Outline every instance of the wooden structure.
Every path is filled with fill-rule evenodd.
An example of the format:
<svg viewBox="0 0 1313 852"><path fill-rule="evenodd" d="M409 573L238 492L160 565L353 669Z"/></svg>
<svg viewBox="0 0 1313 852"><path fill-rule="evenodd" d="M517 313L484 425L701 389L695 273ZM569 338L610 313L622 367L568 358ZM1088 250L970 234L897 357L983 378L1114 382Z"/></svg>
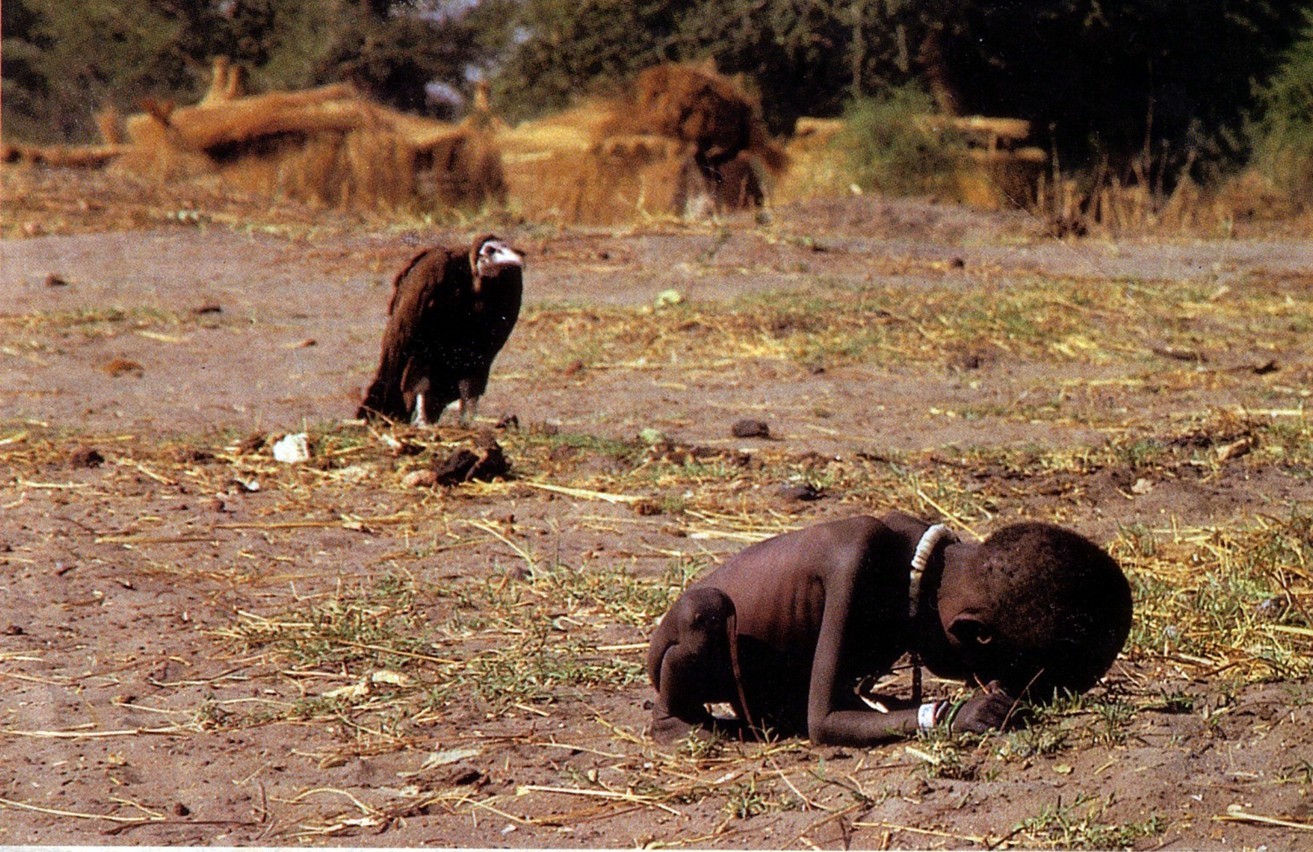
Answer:
<svg viewBox="0 0 1313 852"><path fill-rule="evenodd" d="M974 206L989 209L1012 207L1029 207L1035 204L1047 158L1043 149L1025 144L1031 133L1030 122L1022 119L978 116L927 116L922 119L923 126L934 132L953 134L966 142L966 159L957 169L956 178L960 201Z"/></svg>

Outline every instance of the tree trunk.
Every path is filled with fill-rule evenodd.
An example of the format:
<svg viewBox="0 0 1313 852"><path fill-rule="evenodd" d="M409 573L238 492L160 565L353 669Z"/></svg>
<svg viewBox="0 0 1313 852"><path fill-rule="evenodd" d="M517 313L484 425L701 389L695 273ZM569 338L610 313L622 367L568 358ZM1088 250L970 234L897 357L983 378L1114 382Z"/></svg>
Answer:
<svg viewBox="0 0 1313 852"><path fill-rule="evenodd" d="M922 67L933 98L940 111L949 115L961 115L962 101L960 91L948 66L942 27L932 26L928 30L921 44L917 58L918 64Z"/></svg>

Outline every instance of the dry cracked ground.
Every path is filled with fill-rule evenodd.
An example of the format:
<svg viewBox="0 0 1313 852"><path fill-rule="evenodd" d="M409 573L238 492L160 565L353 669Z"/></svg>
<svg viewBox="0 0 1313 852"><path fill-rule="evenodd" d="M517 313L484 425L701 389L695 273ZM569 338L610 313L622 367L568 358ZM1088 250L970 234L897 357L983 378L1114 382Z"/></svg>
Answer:
<svg viewBox="0 0 1313 852"><path fill-rule="evenodd" d="M1029 216L863 197L793 204L761 217L694 226L656 221L614 230L557 228L500 217L434 227L231 197L200 187L164 190L105 175L5 169L0 265L0 843L781 848L1306 848L1313 840L1313 423L1313 240L1296 229L1250 225L1227 234L1054 240ZM640 667L649 630L682 586L749 542L815 521L899 507L981 534L1019 517L1067 523L1108 546L1132 577L1138 609L1130 643L1106 681L1086 696L1041 711L1030 728L981 738L936 736L869 749L699 741L661 749L643 735L651 694ZM495 229L528 253L527 306L494 372L476 432L373 428L348 420L374 365L392 274L420 247ZM511 466L493 481L433 486L425 471L492 436ZM271 445L305 431L309 461L276 462ZM737 439L730 430L742 418L766 422L769 436Z"/></svg>

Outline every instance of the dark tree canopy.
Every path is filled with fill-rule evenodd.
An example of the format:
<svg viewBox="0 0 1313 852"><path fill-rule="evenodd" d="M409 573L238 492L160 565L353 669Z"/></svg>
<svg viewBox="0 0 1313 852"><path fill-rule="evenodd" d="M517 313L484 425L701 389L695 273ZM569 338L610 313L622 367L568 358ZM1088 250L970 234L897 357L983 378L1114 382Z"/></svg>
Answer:
<svg viewBox="0 0 1313 852"><path fill-rule="evenodd" d="M951 111L1028 118L1045 144L1053 144L1065 163L1076 166L1107 160L1115 165L1146 150L1222 154L1252 103L1255 84L1267 77L1296 33L1308 0L1134 0L1113 4L1090 0L855 0L710 0L696 4L664 0L496 0L496 14L510 38L494 86L514 116L559 107L572 95L615 82L656 61L714 59L721 72L747 75L760 90L766 120L774 132L787 132L800 115L837 116L854 96L877 95L896 84L917 80Z"/></svg>
<svg viewBox="0 0 1313 852"><path fill-rule="evenodd" d="M94 137L93 114L107 105L128 111L145 95L188 102L203 94L213 58L224 55L249 68L256 88L294 88L341 80L352 81L381 102L416 111L425 110L425 88L431 81L444 81L457 89L466 88L465 70L487 53L485 45L465 23L469 5L383 0L150 0L4 0L4 133L36 141L85 141Z"/></svg>
<svg viewBox="0 0 1313 852"><path fill-rule="evenodd" d="M433 81L455 86L463 85L467 67L479 60L483 52L466 13L460 10L444 13L438 8L427 11L411 0L361 0L355 8L344 12L338 19L331 43L314 68L317 82L347 81L352 83L374 99L407 111L422 112L426 110L426 87Z"/></svg>
<svg viewBox="0 0 1313 852"><path fill-rule="evenodd" d="M1049 144L1074 165L1105 156L1114 164L1146 151L1154 158L1180 159L1191 154L1224 155L1252 100L1255 83L1269 75L1296 31L1303 4L1279 0L1143 0L1113 4L1087 0L1018 0L997 4L959 3L953 26L942 29L941 77L964 112L1028 117Z"/></svg>

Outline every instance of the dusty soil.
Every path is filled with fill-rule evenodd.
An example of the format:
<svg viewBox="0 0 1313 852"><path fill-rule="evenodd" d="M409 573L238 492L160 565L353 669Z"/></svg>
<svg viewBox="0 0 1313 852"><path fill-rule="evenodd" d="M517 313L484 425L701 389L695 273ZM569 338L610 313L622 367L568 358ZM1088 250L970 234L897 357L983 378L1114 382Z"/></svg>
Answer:
<svg viewBox="0 0 1313 852"><path fill-rule="evenodd" d="M1313 838L1313 684L1304 673L1247 677L1242 666L1133 646L1089 704L1052 716L1025 734L858 749L815 748L803 741L660 750L643 736L649 690L639 668L652 617L684 580L764 534L858 512L946 510L983 532L1014 517L1050 517L1106 542L1130 528L1170 541L1173 530L1240 528L1311 505L1313 481L1306 466L1266 463L1257 452L1194 474L1195 461L1149 476L1129 462L1019 477L1001 458L1098 455L1135 437L1177 447L1198 438L1199 423L1304 422L1313 364L1307 334L1276 343L1262 332L1215 339L1203 320L1184 336L1129 322L1135 352L1110 359L1039 357L991 338L964 340L940 361L818 353L786 358L753 338L733 357L701 357L699 328L776 298L847 300L877 287L903 307L872 316L892 323L930 297L982 302L1056 278L1116 290L1145 283L1218 297L1261 285L1304 307L1313 283L1313 239L1291 236L1055 241L1024 213L989 214L920 202L855 198L779 208L768 220L584 231L495 222L528 256L526 315L497 363L479 427L514 413L520 427L497 432L513 464L510 480L445 489L410 486L404 477L469 438L457 429L388 434L347 421L374 366L391 275L424 243L468 239L474 227L429 230L196 192L175 197L101 177L7 170L0 261L0 714L0 843L818 847L1134 846L1144 848L1299 848ZM596 331L610 321L637 329L666 310L686 311L652 358ZM303 429L311 434L311 463L276 464L268 444ZM768 421L771 440L732 438L729 427L743 416ZM821 485L823 500L788 500L779 486L802 479ZM939 481L949 473L989 500L961 503ZM635 437L646 428L667 436L651 448Z"/></svg>

